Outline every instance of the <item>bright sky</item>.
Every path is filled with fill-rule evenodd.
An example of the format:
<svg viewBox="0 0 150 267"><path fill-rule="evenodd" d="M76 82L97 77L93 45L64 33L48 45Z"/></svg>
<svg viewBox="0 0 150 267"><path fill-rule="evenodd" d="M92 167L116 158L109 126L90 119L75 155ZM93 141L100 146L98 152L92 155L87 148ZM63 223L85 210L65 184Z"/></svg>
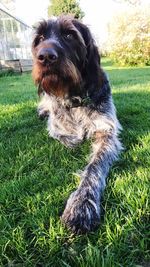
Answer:
<svg viewBox="0 0 150 267"><path fill-rule="evenodd" d="M115 13L119 9L121 9L123 5L116 2L112 0L80 0L80 5L82 9L85 13L85 16L83 20L87 25L91 28L92 32L96 38L100 43L104 41L107 37L107 25L111 18Z"/></svg>
<svg viewBox="0 0 150 267"><path fill-rule="evenodd" d="M90 26L94 35L98 41L100 43L104 41L107 37L107 24L111 17L120 9L126 8L124 4L119 4L119 1L109 0L80 0L80 5L85 14L84 21L86 24ZM47 18L47 9L49 1L50 0L16 0L16 15L27 23L31 25L43 18ZM143 2L150 3L150 0L142 0Z"/></svg>

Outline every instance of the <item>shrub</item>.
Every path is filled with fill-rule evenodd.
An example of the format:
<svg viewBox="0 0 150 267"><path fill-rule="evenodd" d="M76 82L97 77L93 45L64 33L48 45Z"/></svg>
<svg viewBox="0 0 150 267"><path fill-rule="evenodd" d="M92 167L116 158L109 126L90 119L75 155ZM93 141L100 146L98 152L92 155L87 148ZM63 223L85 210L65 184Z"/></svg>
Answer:
<svg viewBox="0 0 150 267"><path fill-rule="evenodd" d="M70 14L74 16L75 18L79 18L80 19L84 17L84 13L81 9L78 0L50 0L50 6L48 8L48 14L49 16L53 15L54 16L58 16L64 14Z"/></svg>
<svg viewBox="0 0 150 267"><path fill-rule="evenodd" d="M111 22L108 27L109 33L108 45L107 46L110 57L116 62L122 65L150 65L150 7L145 8L139 7L129 8L124 12L117 15Z"/></svg>

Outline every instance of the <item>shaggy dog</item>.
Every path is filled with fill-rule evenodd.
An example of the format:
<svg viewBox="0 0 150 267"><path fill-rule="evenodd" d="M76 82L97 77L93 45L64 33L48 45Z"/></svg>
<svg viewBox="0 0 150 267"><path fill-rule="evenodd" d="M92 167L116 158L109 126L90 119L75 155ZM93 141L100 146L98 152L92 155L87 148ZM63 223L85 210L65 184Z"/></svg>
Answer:
<svg viewBox="0 0 150 267"><path fill-rule="evenodd" d="M68 200L62 216L62 222L74 232L79 233L83 233L94 230L98 225L100 221L100 202L102 194L104 190L109 169L112 164L118 157L118 155L122 148L120 141L118 139L118 134L121 128L117 118L115 109L112 98L111 91L108 79L100 64L100 56L89 29L78 20L64 16L54 19L40 22L36 30L32 46L32 51L34 60L33 73L33 78L39 89L39 93L42 97L38 108L39 116L48 116L48 131L50 136L57 139L67 147L73 148L84 140L92 137L92 150L89 162L81 174L81 181L76 191L71 194Z"/></svg>

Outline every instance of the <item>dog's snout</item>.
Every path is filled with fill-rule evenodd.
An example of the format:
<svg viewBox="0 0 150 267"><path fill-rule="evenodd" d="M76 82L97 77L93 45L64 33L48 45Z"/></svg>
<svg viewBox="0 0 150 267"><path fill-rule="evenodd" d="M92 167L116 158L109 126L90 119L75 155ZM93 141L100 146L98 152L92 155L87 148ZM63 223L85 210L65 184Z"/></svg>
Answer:
<svg viewBox="0 0 150 267"><path fill-rule="evenodd" d="M37 57L39 62L42 63L42 64L47 62L52 63L56 62L58 58L58 54L56 50L53 48L42 48L38 53Z"/></svg>

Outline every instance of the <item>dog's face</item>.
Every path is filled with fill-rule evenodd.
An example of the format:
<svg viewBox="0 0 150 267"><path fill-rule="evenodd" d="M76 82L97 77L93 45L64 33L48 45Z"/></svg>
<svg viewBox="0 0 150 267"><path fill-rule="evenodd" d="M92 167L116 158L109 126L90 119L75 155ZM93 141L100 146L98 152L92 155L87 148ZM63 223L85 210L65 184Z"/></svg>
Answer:
<svg viewBox="0 0 150 267"><path fill-rule="evenodd" d="M91 34L88 28L80 22L74 19L69 18L64 16L54 20L50 20L41 22L37 28L36 31L32 46L32 51L34 59L33 76L35 83L40 85L48 94L54 94L58 96L66 96L75 94L79 94L88 83L90 81L89 76L90 74L92 82L99 82L99 74L98 76L100 60L97 48L94 44ZM93 79L92 75L96 76L96 80Z"/></svg>

